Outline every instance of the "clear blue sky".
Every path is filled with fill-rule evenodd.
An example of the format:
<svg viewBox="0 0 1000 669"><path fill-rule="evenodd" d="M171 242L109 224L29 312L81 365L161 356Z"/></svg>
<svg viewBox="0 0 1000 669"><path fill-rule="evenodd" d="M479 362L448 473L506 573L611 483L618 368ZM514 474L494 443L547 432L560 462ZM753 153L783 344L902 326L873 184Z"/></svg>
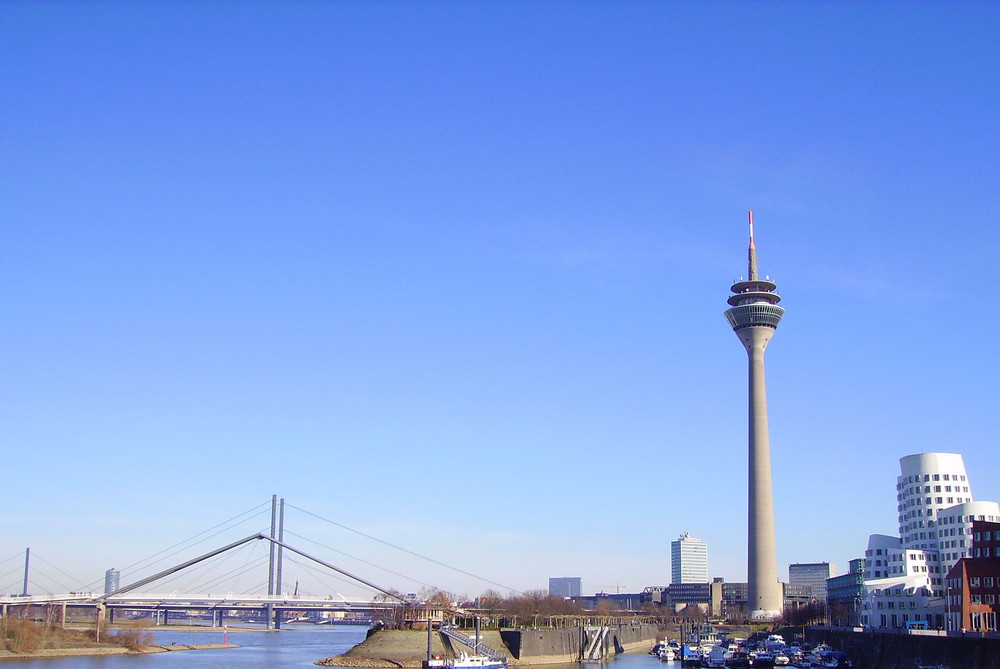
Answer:
<svg viewBox="0 0 1000 669"><path fill-rule="evenodd" d="M902 455L941 450L964 454L976 499L1000 500L997 269L1000 252L1000 7L996 3L738 2L297 2L12 2L0 4L0 379L0 574L0 587L20 589L16 556L28 546L67 587L90 582L279 495L298 507L519 590L545 588L549 576L581 576L586 590L635 590L669 581L669 542L686 530L710 543L710 575L746 579L746 355L723 316L731 281L746 273L746 209L754 209L761 271L776 279L787 314L767 353L780 575L790 562L846 561L863 553L869 533L896 533L894 481ZM359 537L289 510L290 530L459 593L478 594L491 585L353 544ZM403 591L418 587L343 558L347 569ZM298 572L284 575L317 592L325 588ZM265 526L262 515L226 540Z"/></svg>

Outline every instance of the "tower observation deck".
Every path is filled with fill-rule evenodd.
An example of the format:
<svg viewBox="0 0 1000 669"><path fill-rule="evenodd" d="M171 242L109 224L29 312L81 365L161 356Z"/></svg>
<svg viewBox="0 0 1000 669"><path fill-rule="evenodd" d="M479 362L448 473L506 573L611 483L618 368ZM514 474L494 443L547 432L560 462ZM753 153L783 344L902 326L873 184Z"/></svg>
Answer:
<svg viewBox="0 0 1000 669"><path fill-rule="evenodd" d="M778 304L780 297L776 292L776 284L767 277L759 278L753 232L753 213L749 213L750 237L748 255L748 279L735 282L731 289L733 293L728 299L729 308L724 314L747 351L749 364L748 513L748 611L752 619L770 620L780 616L782 605L782 589L777 577L777 564L764 365L764 351L785 312Z"/></svg>

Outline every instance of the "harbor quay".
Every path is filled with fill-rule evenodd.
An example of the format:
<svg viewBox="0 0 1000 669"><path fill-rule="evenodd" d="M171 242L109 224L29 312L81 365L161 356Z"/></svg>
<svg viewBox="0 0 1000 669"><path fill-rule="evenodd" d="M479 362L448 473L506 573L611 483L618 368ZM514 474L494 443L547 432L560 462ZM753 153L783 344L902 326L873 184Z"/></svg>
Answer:
<svg viewBox="0 0 1000 669"><path fill-rule="evenodd" d="M967 634L917 630L864 630L860 628L840 629L815 625L804 630L805 639L812 643L825 643L846 653L855 667L877 669L994 669L1000 666L1000 634L993 633Z"/></svg>

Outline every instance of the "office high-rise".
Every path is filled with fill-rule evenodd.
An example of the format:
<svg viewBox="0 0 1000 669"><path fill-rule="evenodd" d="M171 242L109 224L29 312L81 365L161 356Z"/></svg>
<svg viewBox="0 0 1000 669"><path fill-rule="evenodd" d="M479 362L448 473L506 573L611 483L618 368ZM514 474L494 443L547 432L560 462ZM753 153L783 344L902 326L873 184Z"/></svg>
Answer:
<svg viewBox="0 0 1000 669"><path fill-rule="evenodd" d="M582 585L582 579L579 577L553 577L549 579L549 594L553 596L564 597L577 597L581 595Z"/></svg>
<svg viewBox="0 0 1000 669"><path fill-rule="evenodd" d="M794 563L789 565L789 575L788 584L793 585L810 585L812 598L819 603L825 603L827 599L827 580L835 575L835 564L827 562L820 562L816 563Z"/></svg>
<svg viewBox="0 0 1000 669"><path fill-rule="evenodd" d="M676 540L671 543L671 584L690 583L696 583L703 584L708 583L708 550L707 543L698 538L692 537L685 532Z"/></svg>
<svg viewBox="0 0 1000 669"><path fill-rule="evenodd" d="M759 278L753 232L752 210L749 215L750 235L748 254L748 279L736 282L731 288L733 295L728 298L730 308L724 314L747 351L749 364L748 525L748 609L752 619L767 620L779 617L782 606L782 589L777 577L777 565L769 439L764 368L764 352L784 313L784 309L776 304L780 301L775 284L767 277Z"/></svg>

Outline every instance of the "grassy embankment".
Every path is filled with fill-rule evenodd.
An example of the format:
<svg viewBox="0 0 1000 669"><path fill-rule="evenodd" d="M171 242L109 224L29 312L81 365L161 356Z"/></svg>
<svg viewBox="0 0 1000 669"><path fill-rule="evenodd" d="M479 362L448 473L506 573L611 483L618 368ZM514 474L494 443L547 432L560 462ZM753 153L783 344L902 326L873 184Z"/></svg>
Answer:
<svg viewBox="0 0 1000 669"><path fill-rule="evenodd" d="M0 630L0 660L61 656L133 654L204 648L215 648L232 647L232 644L209 644L193 646L156 646L154 635L145 626L120 625L108 630L103 630L97 639L93 629L65 629L27 620L9 618L3 621Z"/></svg>

